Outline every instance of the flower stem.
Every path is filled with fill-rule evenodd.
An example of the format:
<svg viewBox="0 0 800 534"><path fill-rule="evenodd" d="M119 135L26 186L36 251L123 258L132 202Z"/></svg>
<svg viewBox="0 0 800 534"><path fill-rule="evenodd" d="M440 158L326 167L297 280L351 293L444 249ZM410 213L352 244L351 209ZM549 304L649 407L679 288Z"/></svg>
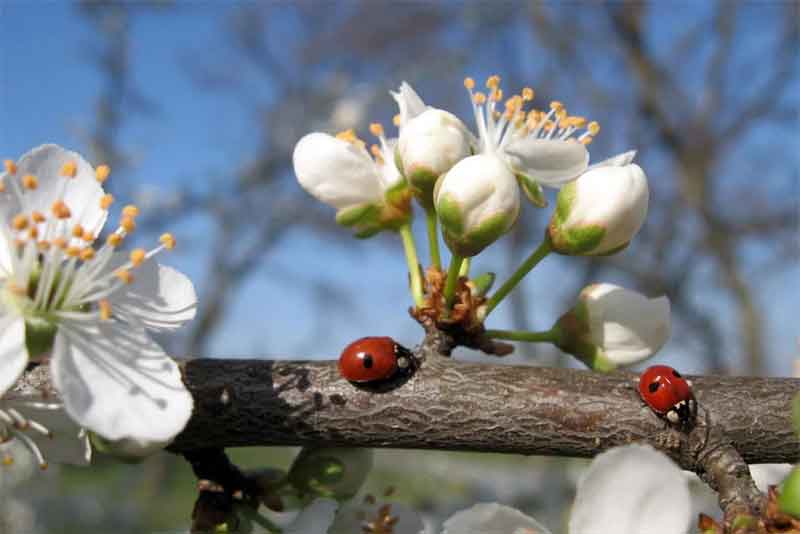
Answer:
<svg viewBox="0 0 800 534"><path fill-rule="evenodd" d="M470 257L466 257L463 261L460 268L459 275L461 277L468 277L469 275L470 268L471 264L471 259Z"/></svg>
<svg viewBox="0 0 800 534"><path fill-rule="evenodd" d="M400 227L399 232L402 239L404 249L411 283L411 292L416 306L419 307L423 305L423 291L422 282L417 254L415 242L411 229L410 223L406 223Z"/></svg>
<svg viewBox="0 0 800 534"><path fill-rule="evenodd" d="M431 261L431 265L439 271L441 268L441 260L438 237L438 221L436 213L434 209L426 209L426 217L429 246Z"/></svg>
<svg viewBox="0 0 800 534"><path fill-rule="evenodd" d="M557 343L560 337L560 333L556 326L553 329L545 331L535 332L512 330L486 330L485 335L490 338L516 341L533 342L540 342Z"/></svg>
<svg viewBox="0 0 800 534"><path fill-rule="evenodd" d="M490 314L491 312L519 283L534 267L552 251L551 243L549 238L546 237L539 246L520 266L511 276L489 299L486 304L486 310L484 314L484 318Z"/></svg>
<svg viewBox="0 0 800 534"><path fill-rule="evenodd" d="M454 300L457 283L462 262L465 261L463 257L453 254L450 263L444 290L445 306L445 310L448 311L451 309Z"/></svg>

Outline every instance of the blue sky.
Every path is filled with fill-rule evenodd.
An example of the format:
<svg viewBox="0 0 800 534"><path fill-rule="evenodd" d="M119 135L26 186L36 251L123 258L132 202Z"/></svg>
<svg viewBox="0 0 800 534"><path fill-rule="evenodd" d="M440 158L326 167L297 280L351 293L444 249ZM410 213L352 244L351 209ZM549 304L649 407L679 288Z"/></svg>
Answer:
<svg viewBox="0 0 800 534"><path fill-rule="evenodd" d="M296 231L285 237L259 270L245 283L211 349L215 356L263 355L336 357L340 348L359 335L386 334L412 345L419 340L419 327L407 317L406 273L399 239L383 238L342 247L340 241ZM134 19L132 61L135 86L155 107L155 115L128 114L119 142L135 158L126 180L169 190L185 183L200 189L221 186L211 178L252 154L256 145L254 116L237 100L198 90L181 64L224 45L219 32L223 9L207 4L182 4L179 16L148 13ZM86 133L92 125L95 101L103 82L85 56L93 37L71 3L6 1L0 4L0 20L4 21L0 39L0 156L15 158L41 143L52 142L87 153ZM767 334L772 354L771 371L778 375L790 372L790 360L797 355L798 280L800 268L796 265L779 276L771 275L760 284L760 302L767 312ZM211 230L206 220L197 216L176 230L186 246L167 261L193 276L202 287L204 257L202 242ZM577 259L550 258L524 284L531 302L548 303L552 291L559 292L559 279ZM339 284L352 298L337 299L318 315L311 312L318 303L314 300L313 283L321 278ZM500 244L476 262L478 269L506 272L505 252ZM701 365L675 350L671 342L657 359L680 363L687 372L702 371ZM548 328L552 319L562 312L545 303L535 314L535 328ZM719 301L716 288L697 288L696 295L725 315L725 303ZM501 307L491 321L496 328L507 323L506 308ZM798 193L796 172L792 192ZM450 82L460 88L460 77Z"/></svg>

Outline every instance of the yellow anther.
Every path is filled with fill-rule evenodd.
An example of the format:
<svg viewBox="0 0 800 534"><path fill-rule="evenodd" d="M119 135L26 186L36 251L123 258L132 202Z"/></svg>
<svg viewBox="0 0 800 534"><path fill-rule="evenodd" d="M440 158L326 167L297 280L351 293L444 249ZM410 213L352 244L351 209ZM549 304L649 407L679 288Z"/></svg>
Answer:
<svg viewBox="0 0 800 534"><path fill-rule="evenodd" d="M100 319L105 321L110 319L112 315L112 308L110 302L106 299L101 299L98 304Z"/></svg>
<svg viewBox="0 0 800 534"><path fill-rule="evenodd" d="M37 244L38 249L43 252L49 250L51 246L50 242L43 240L44 241L39 241Z"/></svg>
<svg viewBox="0 0 800 534"><path fill-rule="evenodd" d="M493 89L490 96L491 100L497 102L501 101L503 98L503 93L502 89L497 88L499 89Z"/></svg>
<svg viewBox="0 0 800 534"><path fill-rule="evenodd" d="M81 250L80 255L80 259L85 262L88 261L92 260L95 256L95 250L91 247L86 247Z"/></svg>
<svg viewBox="0 0 800 534"><path fill-rule="evenodd" d="M73 228L71 234L72 232L72 236L78 238L82 238L84 232L84 228L79 224L76 224Z"/></svg>
<svg viewBox="0 0 800 534"><path fill-rule="evenodd" d="M581 128L585 126L587 122L587 118L580 116L572 116L571 118L570 116L571 126L572 126L576 127L574 128Z"/></svg>
<svg viewBox="0 0 800 534"><path fill-rule="evenodd" d="M32 219L34 223L40 223L45 222L46 218L45 215L40 212L34 210L31 214L31 219Z"/></svg>
<svg viewBox="0 0 800 534"><path fill-rule="evenodd" d="M334 136L338 139L349 142L354 142L357 138L357 137L353 129L349 129L338 133Z"/></svg>
<svg viewBox="0 0 800 534"><path fill-rule="evenodd" d="M501 114L499 111L494 111L492 114L492 118L493 116L494 120L498 120L500 118Z"/></svg>
<svg viewBox="0 0 800 534"><path fill-rule="evenodd" d="M125 216L121 221L120 226L122 228L128 233L132 233L136 228L136 224L134 218L129 216Z"/></svg>
<svg viewBox="0 0 800 534"><path fill-rule="evenodd" d="M464 87L469 90L471 90L475 87L475 83L474 79L470 77L466 77L464 80Z"/></svg>
<svg viewBox="0 0 800 534"><path fill-rule="evenodd" d="M565 119L568 118L568 114L565 108L559 108L556 112L556 116L559 120L560 121Z"/></svg>
<svg viewBox="0 0 800 534"><path fill-rule="evenodd" d="M6 284L6 288L14 294L20 296L24 296L28 294L25 288L16 284L14 281L10 281Z"/></svg>
<svg viewBox="0 0 800 534"><path fill-rule="evenodd" d="M399 113L394 115L392 120L393 124L397 127L399 127L401 124L402 118L401 120L401 116Z"/></svg>
<svg viewBox="0 0 800 534"><path fill-rule="evenodd" d="M80 247L76 246L70 246L66 248L65 252L67 256L72 257L77 257L80 255L81 251Z"/></svg>
<svg viewBox="0 0 800 534"><path fill-rule="evenodd" d="M552 130L555 126L555 123L551 120L547 120L544 125L543 128L548 131Z"/></svg>
<svg viewBox="0 0 800 534"><path fill-rule="evenodd" d="M126 284L132 283L134 278L132 274L127 269L121 269L115 272L115 276Z"/></svg>
<svg viewBox="0 0 800 534"><path fill-rule="evenodd" d="M479 105L483 105L484 104L486 100L486 96L484 93L480 92L476 92L473 96L473 100L475 104Z"/></svg>
<svg viewBox="0 0 800 534"><path fill-rule="evenodd" d="M115 248L121 245L123 241L123 236L117 233L113 233L108 236L107 241L108 245Z"/></svg>
<svg viewBox="0 0 800 534"><path fill-rule="evenodd" d="M0 193L2 193L6 191L5 181L4 181L2 177L0 177Z"/></svg>
<svg viewBox="0 0 800 534"><path fill-rule="evenodd" d="M587 126L587 131L593 136L598 134L600 130L600 126L598 122L594 121L591 121Z"/></svg>
<svg viewBox="0 0 800 534"><path fill-rule="evenodd" d="M39 466L40 470L44 471L48 469L49 465L48 462L44 461L43 462L39 464Z"/></svg>
<svg viewBox="0 0 800 534"><path fill-rule="evenodd" d="M28 235L30 239L35 240L38 238L39 234L38 228L35 226L31 226L28 231Z"/></svg>
<svg viewBox="0 0 800 534"><path fill-rule="evenodd" d="M14 230L21 231L26 229L28 225L28 219L24 214L20 214L13 217L12 222L12 227Z"/></svg>
<svg viewBox="0 0 800 534"><path fill-rule="evenodd" d="M14 175L17 171L17 167L14 161L10 160L11 159L6 159L3 163L6 172L10 175Z"/></svg>
<svg viewBox="0 0 800 534"><path fill-rule="evenodd" d="M370 146L370 151L373 156L378 163L384 163L383 155L379 146L375 144L374 144Z"/></svg>
<svg viewBox="0 0 800 534"><path fill-rule="evenodd" d="M133 205L127 205L123 208L122 212L123 216L135 218L139 215L139 209L137 206Z"/></svg>
<svg viewBox="0 0 800 534"><path fill-rule="evenodd" d="M171 233L165 233L160 236L159 241L166 249L170 250L174 249L176 245L176 241L174 237Z"/></svg>
<svg viewBox="0 0 800 534"><path fill-rule="evenodd" d="M52 245L57 248L62 249L66 249L67 245L67 242L65 238L61 237L57 237L52 240Z"/></svg>
<svg viewBox="0 0 800 534"><path fill-rule="evenodd" d="M13 465L14 461L13 457L9 454L5 453L2 458L2 465L6 466L10 466Z"/></svg>
<svg viewBox="0 0 800 534"><path fill-rule="evenodd" d="M23 176L22 181L23 187L30 190L35 190L38 186L38 179L33 175L28 174L28 175Z"/></svg>
<svg viewBox="0 0 800 534"><path fill-rule="evenodd" d="M499 75L493 75L488 78L487 79L486 83L486 87L490 89L495 89L499 86L501 79Z"/></svg>
<svg viewBox="0 0 800 534"><path fill-rule="evenodd" d="M369 126L369 130L374 136L379 137L383 136L384 134L384 130L383 126L379 123L371 123Z"/></svg>
<svg viewBox="0 0 800 534"><path fill-rule="evenodd" d="M96 179L99 183L104 183L107 179L110 174L110 167L104 164L98 166L95 171Z"/></svg>
<svg viewBox="0 0 800 534"><path fill-rule="evenodd" d="M114 200L114 196L110 194L106 194L101 197L100 201L100 205L101 209L106 210L108 210L111 205L113 204Z"/></svg>
<svg viewBox="0 0 800 534"><path fill-rule="evenodd" d="M60 171L61 175L66 177L73 178L77 175L77 166L74 161L70 160L63 164Z"/></svg>
<svg viewBox="0 0 800 534"><path fill-rule="evenodd" d="M579 140L581 144L586 145L590 144L593 140L593 137L591 136L587 136L585 137L581 137Z"/></svg>
<svg viewBox="0 0 800 534"><path fill-rule="evenodd" d="M524 87L522 91L522 97L523 101L532 101L535 95L535 91L532 88L528 87Z"/></svg>
<svg viewBox="0 0 800 534"><path fill-rule="evenodd" d="M557 111L560 109L562 109L564 107L562 103L558 101L551 101L550 104L550 108Z"/></svg>
<svg viewBox="0 0 800 534"><path fill-rule="evenodd" d="M129 258L131 263L136 267L142 264L146 258L146 250L138 248L131 251Z"/></svg>
<svg viewBox="0 0 800 534"><path fill-rule="evenodd" d="M83 234L79 237L83 240L87 242L91 242L95 240L95 236L93 232L87 229L88 230L84 230Z"/></svg>
<svg viewBox="0 0 800 534"><path fill-rule="evenodd" d="M68 219L71 215L70 209L62 200L58 200L53 203L51 208L52 212L56 218L63 219Z"/></svg>

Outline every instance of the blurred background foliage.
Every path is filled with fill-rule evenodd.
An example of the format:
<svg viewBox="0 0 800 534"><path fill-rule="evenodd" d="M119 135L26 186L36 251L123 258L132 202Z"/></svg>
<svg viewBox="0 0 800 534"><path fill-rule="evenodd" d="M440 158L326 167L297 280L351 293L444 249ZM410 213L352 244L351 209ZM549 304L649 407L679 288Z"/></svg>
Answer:
<svg viewBox="0 0 800 534"><path fill-rule="evenodd" d="M292 145L307 131L355 129L366 138L370 121L390 123L396 107L387 92L407 79L429 104L454 111L472 125L463 78L501 74L506 92L534 86L537 106L559 99L572 112L600 121L602 131L590 148L594 162L634 147L651 183L650 213L644 229L625 252L608 258L549 258L493 316L490 327L535 330L549 327L586 283L613 281L651 295L668 294L673 308L673 338L656 358L689 372L789 375L798 353L798 179L799 17L797 2L713 2L607 3L471 2L401 3L379 0L218 3L160 1L53 3L6 1L0 5L0 145L4 157L16 157L42 142L56 142L112 167L111 191L124 202L138 202L144 213L138 239L151 241L167 226L177 233L181 250L166 260L193 276L202 302L197 319L182 335L161 340L175 355L201 357L335 358L346 343L362 335L390 335L412 347L422 332L406 313L410 304L400 242L393 234L358 242L333 224L333 211L315 202L296 185L291 166ZM186 527L196 484L185 462L164 453L134 467L100 459L96 469L55 468L0 504L7 530L17 532L117 532L168 531ZM381 451L368 487L378 494L387 486L433 521L482 499L518 506L558 531L574 490L578 461L457 453ZM503 279L538 243L550 210L525 209L514 231L475 260L476 272L492 270ZM289 448L236 451L243 465L287 467L293 454ZM515 356L500 363L570 365L557 351L520 345ZM710 506L706 494L697 507Z"/></svg>

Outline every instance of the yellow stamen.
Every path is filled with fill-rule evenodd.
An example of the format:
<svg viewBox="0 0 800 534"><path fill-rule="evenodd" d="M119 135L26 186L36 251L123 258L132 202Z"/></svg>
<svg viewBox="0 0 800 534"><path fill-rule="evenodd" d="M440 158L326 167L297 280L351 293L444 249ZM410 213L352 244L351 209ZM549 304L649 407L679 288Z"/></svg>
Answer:
<svg viewBox="0 0 800 534"><path fill-rule="evenodd" d="M138 248L131 251L129 258L134 267L136 267L142 264L146 257L146 250Z"/></svg>
<svg viewBox="0 0 800 534"><path fill-rule="evenodd" d="M72 232L72 236L77 238L81 238L84 232L84 231L83 227L79 224L77 224L73 227Z"/></svg>
<svg viewBox="0 0 800 534"><path fill-rule="evenodd" d="M108 236L107 241L108 245L115 248L121 245L123 241L123 237L121 234L113 233Z"/></svg>
<svg viewBox="0 0 800 534"><path fill-rule="evenodd" d="M13 457L10 454L6 453L3 456L2 461L2 465L6 466L10 466L13 465L14 461Z"/></svg>
<svg viewBox="0 0 800 534"><path fill-rule="evenodd" d="M66 177L73 178L77 175L77 166L75 162L70 160L63 164L60 171L61 175Z"/></svg>
<svg viewBox="0 0 800 534"><path fill-rule="evenodd" d="M44 240L37 243L37 246L40 251L44 252L50 249L51 245L49 241Z"/></svg>
<svg viewBox="0 0 800 534"><path fill-rule="evenodd" d="M464 80L464 87L469 90L471 90L475 87L475 83L474 79L470 77L466 77Z"/></svg>
<svg viewBox="0 0 800 534"><path fill-rule="evenodd" d="M6 172L10 175L14 175L17 171L17 167L14 161L10 160L11 159L6 159L3 163Z"/></svg>
<svg viewBox="0 0 800 534"><path fill-rule="evenodd" d="M134 278L132 274L127 269L121 269L117 271L116 270L115 275L126 284L132 283Z"/></svg>
<svg viewBox="0 0 800 534"><path fill-rule="evenodd" d="M6 190L5 182L3 178L1 176L0 179L0 193L4 193Z"/></svg>
<svg viewBox="0 0 800 534"><path fill-rule="evenodd" d="M171 233L165 233L160 236L159 241L166 249L170 250L174 249L176 245L176 241L174 237Z"/></svg>
<svg viewBox="0 0 800 534"><path fill-rule="evenodd" d="M369 127L370 133L376 137L380 137L384 135L384 131L383 126L379 123L371 123Z"/></svg>
<svg viewBox="0 0 800 534"><path fill-rule="evenodd" d="M136 229L136 224L134 218L129 216L124 216L120 224L120 225L127 233L131 233Z"/></svg>
<svg viewBox="0 0 800 534"><path fill-rule="evenodd" d="M46 218L45 215L40 212L34 210L31 214L32 221L38 224L44 222L45 222Z"/></svg>
<svg viewBox="0 0 800 534"><path fill-rule="evenodd" d="M111 205L113 204L114 200L114 196L110 194L106 194L101 197L100 201L100 205L101 209L106 210L108 210Z"/></svg>
<svg viewBox="0 0 800 534"><path fill-rule="evenodd" d="M36 226L32 226L28 231L29 238L33 240L35 240L38 238L39 234L38 228Z"/></svg>
<svg viewBox="0 0 800 534"><path fill-rule="evenodd" d="M89 230L84 230L83 235L82 233L81 239L87 242L91 242L95 240L95 237L93 233Z"/></svg>
<svg viewBox="0 0 800 534"><path fill-rule="evenodd" d="M558 101L551 101L550 104L550 108L555 110L557 111L563 108L564 107L562 103Z"/></svg>
<svg viewBox="0 0 800 534"><path fill-rule="evenodd" d="M128 205L123 208L122 212L123 216L134 218L138 216L139 214L139 209L137 206L133 205Z"/></svg>
<svg viewBox="0 0 800 534"><path fill-rule="evenodd" d="M392 120L394 125L398 127L401 126L401 115L399 114L395 114L397 115L394 115Z"/></svg>
<svg viewBox="0 0 800 534"><path fill-rule="evenodd" d="M52 240L52 245L60 249L66 249L67 245L67 242L65 238L61 237L57 237Z"/></svg>
<svg viewBox="0 0 800 534"><path fill-rule="evenodd" d="M379 146L375 144L374 144L370 146L370 151L373 156L377 162L382 164L385 162L384 161L381 150Z"/></svg>
<svg viewBox="0 0 800 534"><path fill-rule="evenodd" d="M525 87L522 91L522 97L523 101L529 101L533 100L535 95L535 91L531 88L529 87Z"/></svg>
<svg viewBox="0 0 800 534"><path fill-rule="evenodd" d="M588 124L587 129L587 130L590 134L590 135L594 136L598 134L600 130L600 126L598 122L594 121L593 121Z"/></svg>
<svg viewBox="0 0 800 534"><path fill-rule="evenodd" d="M492 75L487 79L486 83L486 87L490 89L497 89L500 83L501 79L499 75Z"/></svg>
<svg viewBox="0 0 800 534"><path fill-rule="evenodd" d="M84 262L92 260L95 256L95 250L91 247L87 247L83 249L82 248L80 255L80 259L84 261Z"/></svg>
<svg viewBox="0 0 800 534"><path fill-rule="evenodd" d="M51 209L53 213L57 218L62 219L68 219L71 215L69 207L61 200L56 200L53 204Z"/></svg>
<svg viewBox="0 0 800 534"><path fill-rule="evenodd" d="M501 101L503 97L503 93L502 89L497 88L499 89L496 89L492 90L490 97L492 101L497 102Z"/></svg>
<svg viewBox="0 0 800 534"><path fill-rule="evenodd" d="M110 167L104 164L98 166L95 171L96 176L96 180L100 183L104 183L107 179L110 174Z"/></svg>
<svg viewBox="0 0 800 534"><path fill-rule="evenodd" d="M110 319L112 315L112 308L110 302L106 299L101 299L98 304L100 319L105 321Z"/></svg>
<svg viewBox="0 0 800 534"><path fill-rule="evenodd" d="M587 118L580 116L572 116L571 118L570 116L571 124L571 125L575 127L576 128L581 128L585 126L587 122Z"/></svg>
<svg viewBox="0 0 800 534"><path fill-rule="evenodd" d="M31 190L37 189L38 185L38 179L34 175L25 175L22 179L22 183L24 188Z"/></svg>
<svg viewBox="0 0 800 534"><path fill-rule="evenodd" d="M81 251L80 247L74 246L69 246L65 251L66 255L70 257L77 257L79 256Z"/></svg>
<svg viewBox="0 0 800 534"><path fill-rule="evenodd" d="M589 136L585 136L587 137L583 137L579 140L581 144L586 145L590 144L593 140L593 137Z"/></svg>
<svg viewBox="0 0 800 534"><path fill-rule="evenodd" d="M15 230L20 231L25 230L28 225L28 219L24 214L20 214L15 216L12 220L12 226Z"/></svg>
<svg viewBox="0 0 800 534"><path fill-rule="evenodd" d="M476 92L473 97L473 99L474 103L478 105L483 105L484 104L486 100L486 96L484 93L480 92Z"/></svg>
<svg viewBox="0 0 800 534"><path fill-rule="evenodd" d="M44 461L39 465L40 470L44 471L48 469L49 465L48 462Z"/></svg>

